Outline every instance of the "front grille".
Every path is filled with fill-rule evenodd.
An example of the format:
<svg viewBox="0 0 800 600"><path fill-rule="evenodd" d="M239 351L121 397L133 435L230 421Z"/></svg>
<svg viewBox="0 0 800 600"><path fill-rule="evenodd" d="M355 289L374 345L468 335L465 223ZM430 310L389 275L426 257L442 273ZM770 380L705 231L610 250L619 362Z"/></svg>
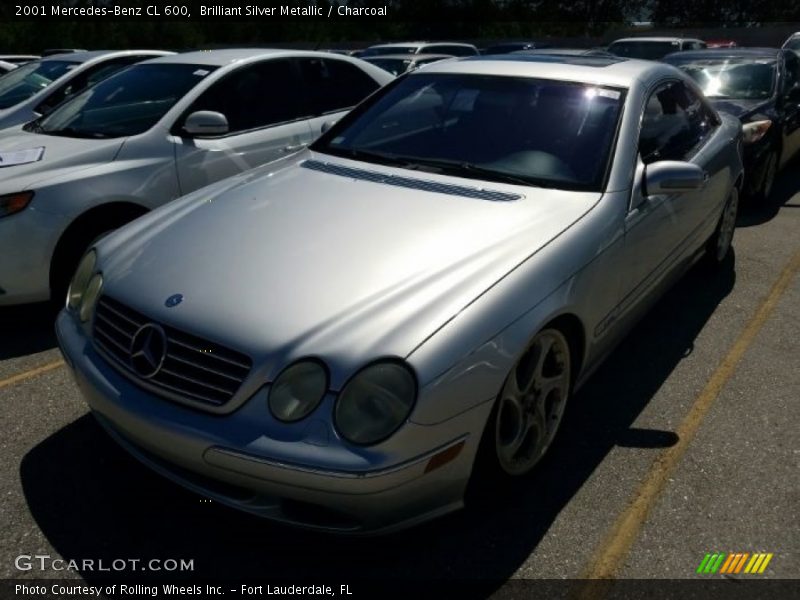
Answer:
<svg viewBox="0 0 800 600"><path fill-rule="evenodd" d="M230 401L248 375L252 367L252 360L243 354L154 321L116 300L104 295L98 301L95 314L93 333L94 343L111 364L142 385L159 389L165 396L213 406L221 406ZM134 336L141 327L151 323L161 326L166 336L166 354L161 367L155 375L146 379L140 376L132 367L130 347Z"/></svg>

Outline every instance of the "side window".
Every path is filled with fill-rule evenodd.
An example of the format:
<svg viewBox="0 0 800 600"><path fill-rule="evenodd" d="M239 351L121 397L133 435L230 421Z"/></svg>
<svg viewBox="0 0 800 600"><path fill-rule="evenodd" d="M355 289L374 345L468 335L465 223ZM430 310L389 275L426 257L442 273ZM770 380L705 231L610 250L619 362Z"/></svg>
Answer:
<svg viewBox="0 0 800 600"><path fill-rule="evenodd" d="M126 67L151 57L147 56L127 56L120 58L106 61L88 68L54 90L46 99L33 109L40 114L46 114L63 101Z"/></svg>
<svg viewBox="0 0 800 600"><path fill-rule="evenodd" d="M650 97L646 105L642 121L639 143L639 151L645 165L660 160L687 160L705 139L717 124L716 116L701 100L697 95L682 82L672 82L658 88Z"/></svg>
<svg viewBox="0 0 800 600"><path fill-rule="evenodd" d="M185 115L198 111L212 111L221 113L227 118L229 126L229 134L241 132L298 120L310 116L299 87L296 70L291 60L279 59L266 61L244 67L216 82L199 97L188 110Z"/></svg>
<svg viewBox="0 0 800 600"><path fill-rule="evenodd" d="M298 60L308 94L313 104L312 109L314 115L320 115L343 110L354 106L380 87L378 83L358 67L348 62L334 59L302 58Z"/></svg>
<svg viewBox="0 0 800 600"><path fill-rule="evenodd" d="M785 59L785 64L783 90L784 94L788 93L792 88L800 85L800 57L794 52L790 51L784 53Z"/></svg>

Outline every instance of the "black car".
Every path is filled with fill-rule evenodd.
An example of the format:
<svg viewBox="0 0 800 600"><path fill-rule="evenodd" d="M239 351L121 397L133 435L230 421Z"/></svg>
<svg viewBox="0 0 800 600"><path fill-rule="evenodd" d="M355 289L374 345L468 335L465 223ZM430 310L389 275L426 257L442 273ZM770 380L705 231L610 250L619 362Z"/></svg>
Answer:
<svg viewBox="0 0 800 600"><path fill-rule="evenodd" d="M751 198L762 200L769 196L776 174L800 149L800 56L792 50L767 48L729 48L675 53L666 56L663 60L684 70L696 81L716 109L735 115L742 121L744 134L745 194Z"/></svg>

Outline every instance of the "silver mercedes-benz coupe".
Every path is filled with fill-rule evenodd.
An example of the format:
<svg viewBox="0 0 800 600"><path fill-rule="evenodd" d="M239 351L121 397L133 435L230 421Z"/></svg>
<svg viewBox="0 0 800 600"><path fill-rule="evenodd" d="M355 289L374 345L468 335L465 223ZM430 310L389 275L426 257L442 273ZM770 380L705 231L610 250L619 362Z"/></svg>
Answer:
<svg viewBox="0 0 800 600"><path fill-rule="evenodd" d="M641 314L677 276L701 256L714 266L730 252L742 176L739 120L715 113L689 78L669 65L611 57L506 56L438 62L394 81L358 106L303 152L215 184L170 203L101 240L83 257L57 325L61 348L97 420L129 452L161 474L216 501L275 520L329 531L363 533L403 528L462 507L470 477L491 472L506 480L529 473L552 443L569 398Z"/></svg>

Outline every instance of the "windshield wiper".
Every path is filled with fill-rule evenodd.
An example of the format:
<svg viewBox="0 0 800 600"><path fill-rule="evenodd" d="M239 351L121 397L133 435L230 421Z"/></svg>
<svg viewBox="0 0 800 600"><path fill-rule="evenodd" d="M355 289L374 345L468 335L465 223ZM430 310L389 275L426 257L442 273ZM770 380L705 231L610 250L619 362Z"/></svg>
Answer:
<svg viewBox="0 0 800 600"><path fill-rule="evenodd" d="M93 132L79 129L72 127L67 127L59 129L54 129L46 130L39 126L39 132L44 134L68 137L95 139L105 138L109 137L106 134L98 132Z"/></svg>
<svg viewBox="0 0 800 600"><path fill-rule="evenodd" d="M484 178L494 181L519 185L543 187L555 187L549 182L538 179L506 173L465 161L442 159L434 159L418 157L395 157L402 161L405 168L416 169L423 167L430 167L443 171L467 176L473 178Z"/></svg>
<svg viewBox="0 0 800 600"><path fill-rule="evenodd" d="M392 154L375 151L365 150L350 148L333 148L329 147L326 149L333 153L340 156L388 165L397 166L404 166L406 161Z"/></svg>

